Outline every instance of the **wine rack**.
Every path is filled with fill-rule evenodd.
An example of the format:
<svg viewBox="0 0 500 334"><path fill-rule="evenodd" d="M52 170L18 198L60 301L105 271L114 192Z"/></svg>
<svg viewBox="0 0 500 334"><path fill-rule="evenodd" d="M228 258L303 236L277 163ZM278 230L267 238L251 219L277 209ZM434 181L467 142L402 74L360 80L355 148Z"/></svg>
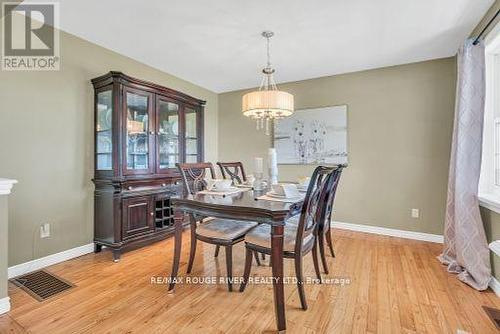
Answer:
<svg viewBox="0 0 500 334"><path fill-rule="evenodd" d="M155 224L156 228L163 228L172 227L174 224L174 213L170 202L170 198L163 198L155 200Z"/></svg>

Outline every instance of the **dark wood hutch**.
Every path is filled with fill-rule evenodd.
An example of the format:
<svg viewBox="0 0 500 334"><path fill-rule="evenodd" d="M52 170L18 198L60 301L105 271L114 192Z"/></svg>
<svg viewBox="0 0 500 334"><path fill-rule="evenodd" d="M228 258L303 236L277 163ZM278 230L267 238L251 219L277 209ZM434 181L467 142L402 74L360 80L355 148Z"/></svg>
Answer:
<svg viewBox="0 0 500 334"><path fill-rule="evenodd" d="M95 185L94 232L95 251L99 252L103 246L112 248L114 261L118 261L122 250L125 246L142 245L164 238L173 233L174 213L170 204L170 199L180 195L182 191L180 177L175 165L179 162L203 162L203 109L206 102L162 86L130 77L120 72L110 72L92 80L95 92L95 171L93 180Z"/></svg>

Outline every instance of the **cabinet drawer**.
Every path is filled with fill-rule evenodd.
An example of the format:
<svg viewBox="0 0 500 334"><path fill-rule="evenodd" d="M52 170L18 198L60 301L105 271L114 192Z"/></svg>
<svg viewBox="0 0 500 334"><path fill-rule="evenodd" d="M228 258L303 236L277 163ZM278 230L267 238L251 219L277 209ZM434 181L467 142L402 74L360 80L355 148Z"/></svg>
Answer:
<svg viewBox="0 0 500 334"><path fill-rule="evenodd" d="M129 181L122 183L122 191L136 191L154 189L160 189L166 192L172 193L179 192L181 188L181 184L179 180L157 180L153 181L149 180L142 181Z"/></svg>

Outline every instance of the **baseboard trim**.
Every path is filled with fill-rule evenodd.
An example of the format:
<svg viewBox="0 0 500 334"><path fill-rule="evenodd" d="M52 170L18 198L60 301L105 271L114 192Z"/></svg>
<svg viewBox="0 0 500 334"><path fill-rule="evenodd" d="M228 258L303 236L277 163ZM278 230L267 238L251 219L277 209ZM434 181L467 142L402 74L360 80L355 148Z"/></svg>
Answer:
<svg viewBox="0 0 500 334"><path fill-rule="evenodd" d="M491 277L491 279L489 283L489 287L493 290L498 297L500 297L500 283L495 277Z"/></svg>
<svg viewBox="0 0 500 334"><path fill-rule="evenodd" d="M91 243L64 251L57 253L44 257L27 262L16 265L8 268L8 279L15 277L56 264L65 261L87 254L94 252L94 245L95 244Z"/></svg>
<svg viewBox="0 0 500 334"><path fill-rule="evenodd" d="M5 297L1 299L0 300L0 314L3 314L9 312L11 307L10 302L10 297Z"/></svg>
<svg viewBox="0 0 500 334"><path fill-rule="evenodd" d="M425 241L437 243L443 243L444 239L442 235L438 235L418 232L409 231L387 228L375 226L354 224L334 221L332 221L332 227L342 229L361 232L390 236L409 239Z"/></svg>

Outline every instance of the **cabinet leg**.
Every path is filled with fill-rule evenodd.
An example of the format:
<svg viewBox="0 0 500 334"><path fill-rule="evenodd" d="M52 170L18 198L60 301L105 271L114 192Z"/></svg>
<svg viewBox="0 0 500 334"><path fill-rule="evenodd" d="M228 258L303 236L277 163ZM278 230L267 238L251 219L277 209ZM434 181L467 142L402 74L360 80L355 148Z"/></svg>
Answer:
<svg viewBox="0 0 500 334"><path fill-rule="evenodd" d="M113 261L115 262L119 262L120 260L121 254L121 250L119 249L114 249L112 250L113 256Z"/></svg>
<svg viewBox="0 0 500 334"><path fill-rule="evenodd" d="M94 253L98 253L101 252L102 248L102 245L96 243L95 245L94 243Z"/></svg>

